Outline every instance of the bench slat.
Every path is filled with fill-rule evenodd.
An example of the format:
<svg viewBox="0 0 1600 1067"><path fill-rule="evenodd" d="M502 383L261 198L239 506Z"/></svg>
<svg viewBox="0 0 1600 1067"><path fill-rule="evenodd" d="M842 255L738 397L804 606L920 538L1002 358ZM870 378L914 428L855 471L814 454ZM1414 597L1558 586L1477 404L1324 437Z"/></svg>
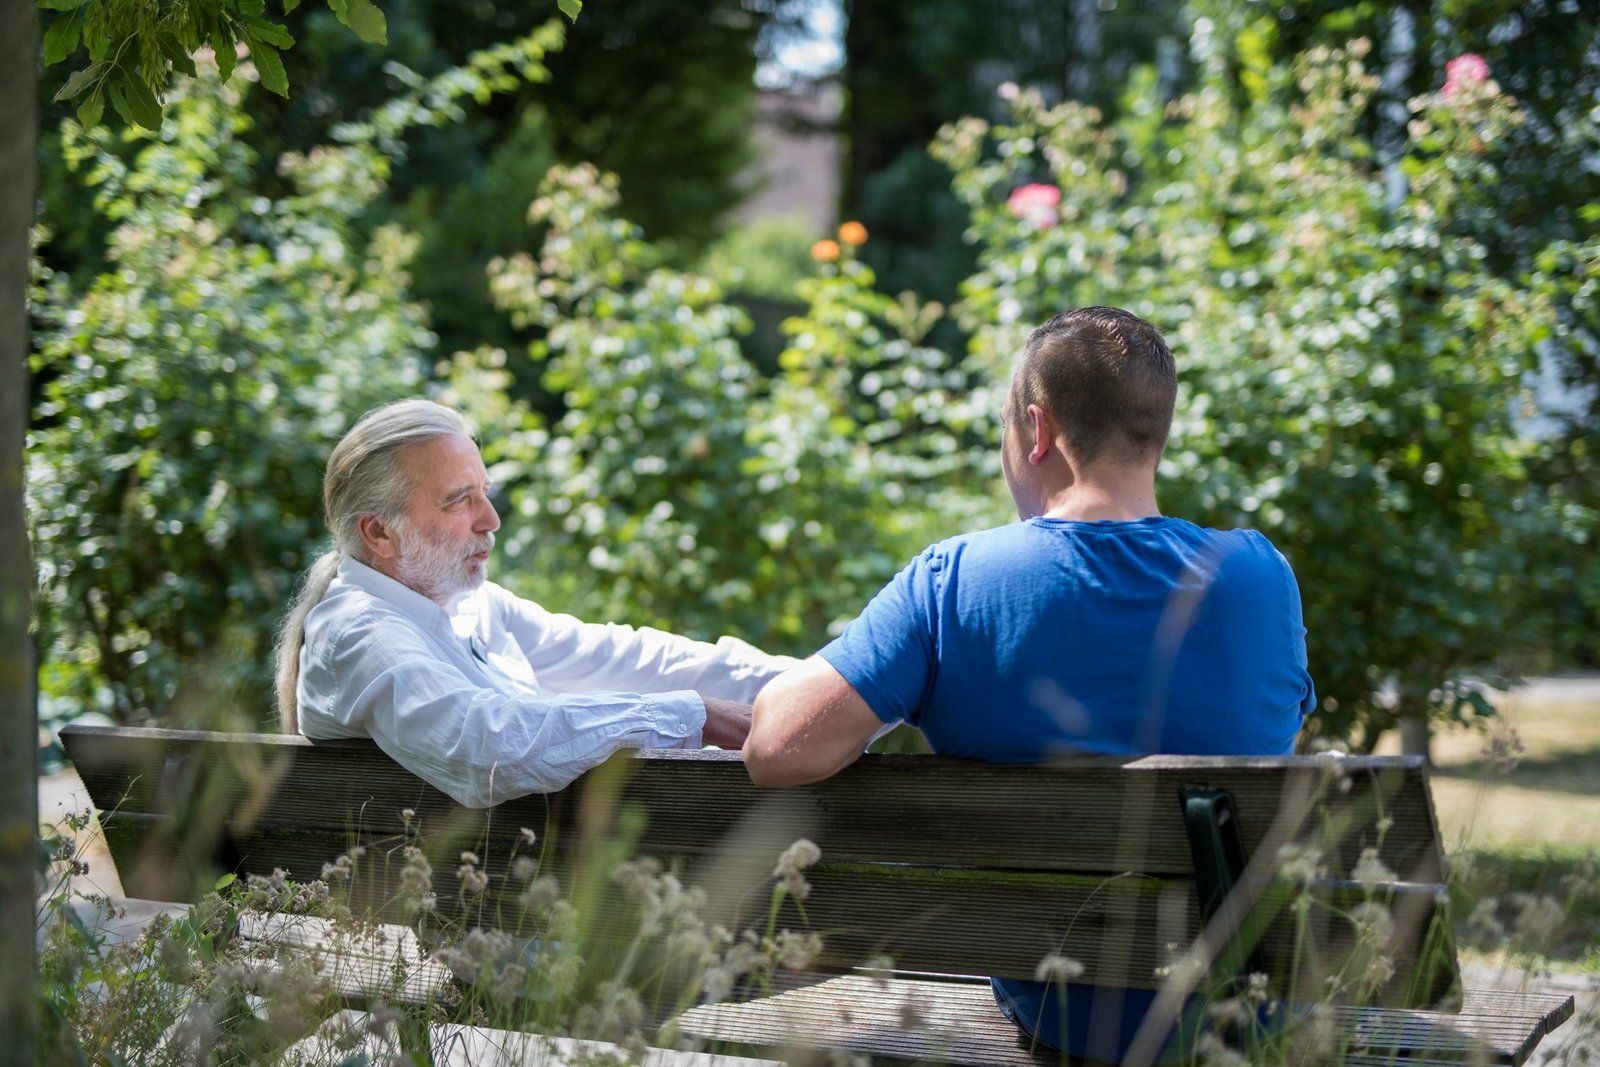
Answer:
<svg viewBox="0 0 1600 1067"><path fill-rule="evenodd" d="M870 1054L903 1058L926 1058L935 1053L949 1055L949 1063L1018 1065L1057 1061L1055 1054L1029 1055L1014 1026L1001 1014L986 983L895 978L883 983L862 975L850 975L738 1004L703 1005L686 1011L678 1020L679 1029L692 1036L771 1048L836 1044ZM1340 1047L1367 1064L1387 1063L1399 1056L1413 1066L1421 1061L1410 1057L1420 1049L1439 1059L1468 1057L1495 1064L1520 1065L1547 1030L1550 1017L1572 1012L1572 997L1533 994L1520 1001L1525 1010L1517 1012L1491 992L1468 995L1467 1005L1495 1007L1490 1016L1333 1007ZM907 1027L907 1018L922 1020Z"/></svg>
<svg viewBox="0 0 1600 1067"><path fill-rule="evenodd" d="M1260 849L1280 815L1313 796L1326 806L1326 822L1369 823L1375 810L1388 811L1394 822L1380 843L1370 831L1327 843L1325 860L1333 877L1348 875L1366 847L1378 847L1382 861L1407 881L1439 881L1444 866L1422 761L1404 757L1233 759L1209 757L1082 758L1042 767L1000 766L941 757L869 756L829 781L788 791L760 792L750 784L736 752L646 752L619 759L607 772L623 776L619 803L675 814L652 822L639 845L645 852L723 854L744 840L764 856L801 836L819 842L832 859L1042 869L1125 871L1188 876L1192 863L1175 796L1182 786L1206 786L1232 790L1246 852ZM471 839L489 816L461 808L398 766L370 742L315 743L272 735L236 735L68 726L62 740L98 807L194 816L180 809L195 796L186 767L205 768L203 811L247 811L251 818L301 827L400 834L402 809L413 809L432 833L450 826ZM541 833L574 833L575 794L595 783L587 780L561 793L521 798L494 809L493 820L512 833L524 825ZM899 832L885 832L884 811L895 811ZM1018 819L1017 797L1028 797L1029 818Z"/></svg>

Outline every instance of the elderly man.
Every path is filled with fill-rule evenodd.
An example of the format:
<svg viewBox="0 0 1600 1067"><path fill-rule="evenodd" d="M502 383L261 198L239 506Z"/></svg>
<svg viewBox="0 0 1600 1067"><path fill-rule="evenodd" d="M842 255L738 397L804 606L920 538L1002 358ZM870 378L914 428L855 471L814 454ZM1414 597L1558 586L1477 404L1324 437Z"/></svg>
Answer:
<svg viewBox="0 0 1600 1067"><path fill-rule="evenodd" d="M335 446L323 483L326 517L336 547L315 562L285 623L278 651L277 694L283 728L313 738L370 737L399 763L466 806L485 807L530 792L557 790L622 747L739 747L749 728L749 702L764 683L793 663L726 636L713 645L646 628L592 624L546 610L484 579L499 522L481 455L458 413L427 400L405 400L370 412Z"/></svg>
<svg viewBox="0 0 1600 1067"><path fill-rule="evenodd" d="M1285 560L1259 532L1209 530L1158 512L1154 476L1171 424L1176 391L1175 362L1156 328L1124 310L1090 307L1057 316L1033 332L1020 359L1003 412L1002 468L1022 523L944 540L916 557L831 644L760 692L744 754L755 783L776 787L822 779L849 765L883 724L904 721L920 728L936 752L998 762L1040 762L1064 754L1283 754L1291 752L1304 715L1314 707L1297 584ZM1029 1035L1076 1055L1115 1063L1151 1002L1149 993L1069 984L1061 998L1036 982L994 982L999 1004Z"/></svg>

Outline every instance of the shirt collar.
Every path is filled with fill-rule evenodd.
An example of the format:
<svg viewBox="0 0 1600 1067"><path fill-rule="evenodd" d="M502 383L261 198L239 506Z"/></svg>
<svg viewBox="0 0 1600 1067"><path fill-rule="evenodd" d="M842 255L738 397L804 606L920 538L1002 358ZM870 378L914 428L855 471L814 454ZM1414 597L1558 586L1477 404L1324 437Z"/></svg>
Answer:
<svg viewBox="0 0 1600 1067"><path fill-rule="evenodd" d="M442 606L400 582L368 566L347 553L342 556L337 572L339 580L390 604L418 622L431 627L450 620Z"/></svg>

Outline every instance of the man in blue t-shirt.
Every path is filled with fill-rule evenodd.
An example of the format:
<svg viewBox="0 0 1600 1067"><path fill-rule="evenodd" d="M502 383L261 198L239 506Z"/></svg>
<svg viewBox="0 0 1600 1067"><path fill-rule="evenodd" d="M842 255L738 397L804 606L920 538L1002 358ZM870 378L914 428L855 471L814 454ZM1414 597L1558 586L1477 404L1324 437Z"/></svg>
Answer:
<svg viewBox="0 0 1600 1067"><path fill-rule="evenodd" d="M1100 307L1062 313L1033 331L1018 364L1003 411L1002 468L1022 523L948 539L926 549L891 581L833 643L762 689L744 754L753 782L764 787L799 784L826 778L853 762L883 725L904 721L920 728L936 752L998 762L1033 763L1068 754L1287 754L1315 698L1308 670L1298 587L1286 560L1255 531L1217 531L1158 513L1154 475L1170 429L1176 390L1174 359L1156 328L1125 310ZM999 1005L1029 1034L1081 1057L1117 1061L1152 1000L1150 992L1068 984L1063 1001L1039 982L995 981Z"/></svg>

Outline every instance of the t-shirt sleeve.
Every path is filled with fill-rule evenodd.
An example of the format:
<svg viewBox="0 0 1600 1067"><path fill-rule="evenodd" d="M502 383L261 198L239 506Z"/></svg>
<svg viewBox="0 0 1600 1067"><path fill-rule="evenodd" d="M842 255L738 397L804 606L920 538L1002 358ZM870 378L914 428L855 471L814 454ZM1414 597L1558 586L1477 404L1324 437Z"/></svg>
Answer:
<svg viewBox="0 0 1600 1067"><path fill-rule="evenodd" d="M927 549L899 572L819 655L835 668L886 724L903 720L917 727L926 695L932 688L936 670L936 616L933 610L940 559L936 547Z"/></svg>

